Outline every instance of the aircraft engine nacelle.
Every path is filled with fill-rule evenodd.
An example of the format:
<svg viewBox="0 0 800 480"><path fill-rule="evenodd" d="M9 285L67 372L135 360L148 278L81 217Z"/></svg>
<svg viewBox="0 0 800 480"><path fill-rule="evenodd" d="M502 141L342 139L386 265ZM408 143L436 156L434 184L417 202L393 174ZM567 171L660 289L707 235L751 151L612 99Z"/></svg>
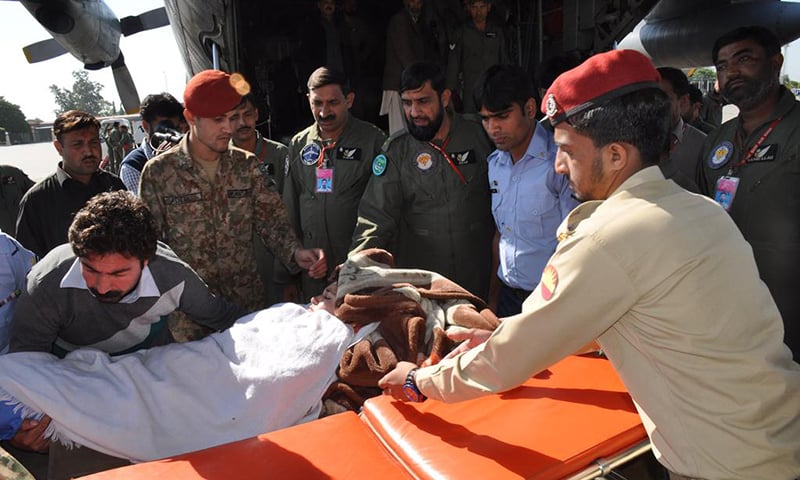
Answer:
<svg viewBox="0 0 800 480"><path fill-rule="evenodd" d="M628 35L619 43L618 48L633 49L648 55L656 66L669 66L679 68L707 66L712 64L711 54L713 45L718 37L739 26L752 25L761 25L775 32L783 45L800 37L800 3L795 3L776 1L755 1L742 3L732 3L723 7L713 2L696 2L692 12L688 12L676 17L659 17L658 6Z"/></svg>
<svg viewBox="0 0 800 480"><path fill-rule="evenodd" d="M120 21L107 5L102 0L45 0L41 1L21 0L22 4L51 35L63 49L82 61L87 69L99 69L113 64L119 58L121 30ZM26 51L30 63L54 57L53 50L38 56L34 43ZM56 42L48 42L49 47L55 46Z"/></svg>

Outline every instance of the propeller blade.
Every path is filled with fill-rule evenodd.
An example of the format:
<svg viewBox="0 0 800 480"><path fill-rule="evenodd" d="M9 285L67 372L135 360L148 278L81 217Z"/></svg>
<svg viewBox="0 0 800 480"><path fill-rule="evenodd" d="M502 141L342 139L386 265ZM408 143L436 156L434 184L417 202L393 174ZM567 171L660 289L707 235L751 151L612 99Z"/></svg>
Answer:
<svg viewBox="0 0 800 480"><path fill-rule="evenodd" d="M140 109L140 99L130 72L125 64L123 55L121 54L111 67L115 82L122 105L127 114L132 114L137 113Z"/></svg>
<svg viewBox="0 0 800 480"><path fill-rule="evenodd" d="M141 31L153 29L169 25L169 20L167 16L165 7L161 7L141 14L137 16L131 16L125 17L120 20L122 34L126 36L132 35Z"/></svg>
<svg viewBox="0 0 800 480"><path fill-rule="evenodd" d="M23 48L23 52L29 64L30 63L36 63L54 58L69 52L55 39L51 38L38 42L34 43Z"/></svg>

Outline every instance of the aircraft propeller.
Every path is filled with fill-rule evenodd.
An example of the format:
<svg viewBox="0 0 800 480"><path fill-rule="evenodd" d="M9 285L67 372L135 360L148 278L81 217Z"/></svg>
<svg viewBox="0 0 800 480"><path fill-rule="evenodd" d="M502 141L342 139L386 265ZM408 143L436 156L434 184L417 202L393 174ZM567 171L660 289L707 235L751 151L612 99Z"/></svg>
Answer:
<svg viewBox="0 0 800 480"><path fill-rule="evenodd" d="M119 20L103 0L21 0L20 2L53 37L24 47L23 51L29 63L35 63L57 57L66 53L70 53L84 64L85 69L96 70L110 66L123 107L128 114L138 112L140 104L139 96L119 45L121 35L127 36L144 31L168 25L169 20L163 7L134 16L128 16Z"/></svg>

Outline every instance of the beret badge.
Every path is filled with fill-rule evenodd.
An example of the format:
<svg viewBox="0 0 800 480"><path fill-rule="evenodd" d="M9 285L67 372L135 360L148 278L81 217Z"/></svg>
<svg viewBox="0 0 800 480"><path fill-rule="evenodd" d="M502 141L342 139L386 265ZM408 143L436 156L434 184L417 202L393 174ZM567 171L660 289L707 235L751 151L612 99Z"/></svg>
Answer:
<svg viewBox="0 0 800 480"><path fill-rule="evenodd" d="M550 93L546 100L546 115L549 117L554 117L558 111L558 106L554 94Z"/></svg>

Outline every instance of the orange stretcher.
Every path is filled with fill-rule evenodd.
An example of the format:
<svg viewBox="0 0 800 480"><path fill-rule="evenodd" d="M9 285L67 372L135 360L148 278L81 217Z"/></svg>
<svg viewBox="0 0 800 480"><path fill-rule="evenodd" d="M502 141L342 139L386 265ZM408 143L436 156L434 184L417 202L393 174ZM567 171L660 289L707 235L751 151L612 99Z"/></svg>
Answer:
<svg viewBox="0 0 800 480"><path fill-rule="evenodd" d="M240 441L168 459L134 465L84 477L93 480L174 479L250 479L273 478L325 479L379 478L383 479L522 478L539 480L560 479L591 479L607 474L613 468L649 450L650 446L640 419L626 390L606 359L572 355L512 391L465 402L450 404L429 400L420 404L401 403L384 396L368 400L359 415L349 412Z"/></svg>

